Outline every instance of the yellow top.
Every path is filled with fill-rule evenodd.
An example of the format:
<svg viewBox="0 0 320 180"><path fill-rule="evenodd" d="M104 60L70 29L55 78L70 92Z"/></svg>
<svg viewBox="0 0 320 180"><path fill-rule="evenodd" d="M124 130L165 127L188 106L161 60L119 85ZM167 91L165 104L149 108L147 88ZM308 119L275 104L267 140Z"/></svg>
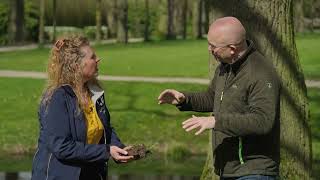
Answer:
<svg viewBox="0 0 320 180"><path fill-rule="evenodd" d="M95 107L91 99L89 99L89 103L88 107L84 110L85 118L86 116L87 134L87 143L90 144L98 144L103 134L104 128L102 123L98 115Z"/></svg>

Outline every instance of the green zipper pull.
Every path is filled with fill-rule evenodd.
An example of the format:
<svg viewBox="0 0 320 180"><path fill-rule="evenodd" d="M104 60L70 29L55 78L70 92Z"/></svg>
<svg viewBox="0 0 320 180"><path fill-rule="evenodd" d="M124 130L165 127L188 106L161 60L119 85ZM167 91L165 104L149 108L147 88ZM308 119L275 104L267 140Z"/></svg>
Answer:
<svg viewBox="0 0 320 180"><path fill-rule="evenodd" d="M222 90L222 93L220 99L222 102L224 93Z"/></svg>
<svg viewBox="0 0 320 180"><path fill-rule="evenodd" d="M242 139L243 138L239 137L239 149L238 153L240 162L242 164L244 164L244 161L242 155L242 151L243 147L242 143Z"/></svg>

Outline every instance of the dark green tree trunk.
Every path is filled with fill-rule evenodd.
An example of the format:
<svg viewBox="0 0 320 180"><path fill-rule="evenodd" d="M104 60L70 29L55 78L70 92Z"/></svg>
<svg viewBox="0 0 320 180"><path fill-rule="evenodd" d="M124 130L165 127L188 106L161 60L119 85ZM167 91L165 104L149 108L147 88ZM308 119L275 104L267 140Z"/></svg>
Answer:
<svg viewBox="0 0 320 180"><path fill-rule="evenodd" d="M202 21L203 5L202 6L203 0L194 0L193 3L192 11L192 15L193 23L192 22L193 28L193 37L197 39L201 39L202 37L202 32L203 34L202 27Z"/></svg>
<svg viewBox="0 0 320 180"><path fill-rule="evenodd" d="M223 1L217 0L212 0L211 3L214 15L210 16L216 18L224 16L235 16L241 21L247 30L248 37L254 41L257 47L268 59L272 60L282 84L280 103L280 118L280 126L281 158L280 173L281 179L310 179L311 175L312 159L311 136L309 124L309 115L307 95L307 91L301 67L297 53L294 36L293 7L293 0L276 0L262 1L244 0L240 1L234 0L227 0ZM209 148L208 157L201 179L218 179L212 174L213 166L212 148Z"/></svg>
<svg viewBox="0 0 320 180"><path fill-rule="evenodd" d="M10 0L9 2L10 8L9 21L8 32L8 36L9 44L21 43L24 39L24 0Z"/></svg>
<svg viewBox="0 0 320 180"><path fill-rule="evenodd" d="M303 4L303 0L294 0L294 24L295 32L303 32L304 30L304 17Z"/></svg>
<svg viewBox="0 0 320 180"><path fill-rule="evenodd" d="M166 39L175 39L176 37L174 25L174 11L175 9L174 4L175 6L174 0L167 0L168 15L167 19L168 17L167 24L167 32Z"/></svg>
<svg viewBox="0 0 320 180"><path fill-rule="evenodd" d="M102 4L101 0L96 0L96 39L97 43L100 43L101 39L101 33L102 17L101 18L102 11Z"/></svg>
<svg viewBox="0 0 320 180"><path fill-rule="evenodd" d="M39 34L38 38L39 44L41 47L44 43L44 29L45 13L45 0L40 0L40 6L39 4L40 9L39 18Z"/></svg>
<svg viewBox="0 0 320 180"><path fill-rule="evenodd" d="M107 18L108 34L108 38L112 38L116 37L118 24L117 25L118 21L117 4L117 0L108 0L107 3Z"/></svg>
<svg viewBox="0 0 320 180"><path fill-rule="evenodd" d="M119 8L118 11L118 20L117 37L117 41L121 43L127 43L128 41L128 4L127 0L118 0L118 4L117 7Z"/></svg>
<svg viewBox="0 0 320 180"><path fill-rule="evenodd" d="M149 5L149 0L145 0L145 21L144 36L144 41L149 41L150 39L149 35L150 33L149 27L150 25L150 20Z"/></svg>
<svg viewBox="0 0 320 180"><path fill-rule="evenodd" d="M187 18L188 4L188 0L183 0L182 11L182 22L181 20L182 26L182 38L185 39L187 38Z"/></svg>
<svg viewBox="0 0 320 180"><path fill-rule="evenodd" d="M54 42L56 39L56 26L57 22L56 24L57 12L57 0L53 0L53 37L52 41Z"/></svg>

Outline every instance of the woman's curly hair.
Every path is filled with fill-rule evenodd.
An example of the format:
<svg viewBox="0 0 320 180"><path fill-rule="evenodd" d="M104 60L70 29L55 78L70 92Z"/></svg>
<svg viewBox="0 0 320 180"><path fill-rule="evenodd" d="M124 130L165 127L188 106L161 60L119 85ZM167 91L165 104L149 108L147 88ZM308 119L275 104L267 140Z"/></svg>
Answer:
<svg viewBox="0 0 320 180"><path fill-rule="evenodd" d="M55 90L63 85L70 85L78 99L79 106L82 110L86 105L86 101L85 99L87 91L85 90L88 89L83 87L85 83L82 74L82 60L85 56L85 54L81 48L85 46L89 46L89 41L84 37L77 35L59 39L54 45L52 49L47 68L48 79L47 84L45 90L45 96L42 103L48 104ZM98 85L97 79L93 79L92 82Z"/></svg>

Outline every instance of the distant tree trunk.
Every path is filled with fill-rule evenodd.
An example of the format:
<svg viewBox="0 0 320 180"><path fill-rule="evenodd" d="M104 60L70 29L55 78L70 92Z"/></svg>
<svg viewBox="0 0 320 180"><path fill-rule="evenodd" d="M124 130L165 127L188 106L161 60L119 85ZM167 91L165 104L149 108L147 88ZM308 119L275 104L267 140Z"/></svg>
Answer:
<svg viewBox="0 0 320 180"><path fill-rule="evenodd" d="M303 0L295 0L293 1L294 5L294 24L295 32L303 32L304 30L304 17L303 4Z"/></svg>
<svg viewBox="0 0 320 180"><path fill-rule="evenodd" d="M266 57L272 61L276 68L282 84L280 103L280 117L281 115L280 126L281 158L280 173L281 179L310 179L312 161L310 128L308 124L309 119L309 115L307 95L307 91L301 67L297 53L294 36L293 11L293 0L252 1L248 0L239 1L235 0L211 0L212 12L216 14L215 18L225 16L235 16L243 23L247 30L248 37L254 41L257 47ZM218 179L213 174L213 164L212 149L209 148L207 161L203 171L201 179Z"/></svg>
<svg viewBox="0 0 320 180"><path fill-rule="evenodd" d="M10 9L9 21L8 32L9 44L19 43L23 41L24 39L24 0L11 0L9 1Z"/></svg>
<svg viewBox="0 0 320 180"><path fill-rule="evenodd" d="M56 24L57 10L57 0L53 0L53 37L52 41L54 42L56 39Z"/></svg>
<svg viewBox="0 0 320 180"><path fill-rule="evenodd" d="M202 7L203 0L194 0L193 3L192 13L193 23L193 37L197 39L201 39L202 37L202 17L203 5Z"/></svg>
<svg viewBox="0 0 320 180"><path fill-rule="evenodd" d="M182 26L182 38L185 39L186 39L187 35L187 18L188 4L188 0L183 0L182 11L182 22L181 20Z"/></svg>
<svg viewBox="0 0 320 180"><path fill-rule="evenodd" d="M107 12L106 16L108 29L108 37L112 38L116 37L117 31L117 27L118 19L117 21L118 16L117 9L117 0L108 0L107 3Z"/></svg>
<svg viewBox="0 0 320 180"><path fill-rule="evenodd" d="M206 33L207 33L208 29L209 29L210 21L210 16L209 18L210 10L210 0L204 0L202 4L203 4L203 6L204 12L203 10L204 16L204 24L202 28L203 28L203 31L201 32Z"/></svg>
<svg viewBox="0 0 320 180"><path fill-rule="evenodd" d="M100 43L101 39L101 26L102 20L101 16L102 12L102 5L101 0L96 0L96 39L97 43Z"/></svg>
<svg viewBox="0 0 320 180"><path fill-rule="evenodd" d="M118 24L117 41L123 43L128 43L128 4L127 0L118 0L118 14L119 12L118 20Z"/></svg>
<svg viewBox="0 0 320 180"><path fill-rule="evenodd" d="M167 26L167 32L166 39L175 39L176 37L174 26L174 8L175 10L174 4L174 0L167 0L168 15Z"/></svg>
<svg viewBox="0 0 320 180"><path fill-rule="evenodd" d="M39 45L42 46L44 43L44 23L45 17L44 19L45 13L45 0L40 0L40 4L39 7L40 5L39 21L39 38L38 36L39 41Z"/></svg>
<svg viewBox="0 0 320 180"><path fill-rule="evenodd" d="M149 35L150 18L149 9L149 0L145 0L145 22L144 37L144 41L148 41L150 40Z"/></svg>

